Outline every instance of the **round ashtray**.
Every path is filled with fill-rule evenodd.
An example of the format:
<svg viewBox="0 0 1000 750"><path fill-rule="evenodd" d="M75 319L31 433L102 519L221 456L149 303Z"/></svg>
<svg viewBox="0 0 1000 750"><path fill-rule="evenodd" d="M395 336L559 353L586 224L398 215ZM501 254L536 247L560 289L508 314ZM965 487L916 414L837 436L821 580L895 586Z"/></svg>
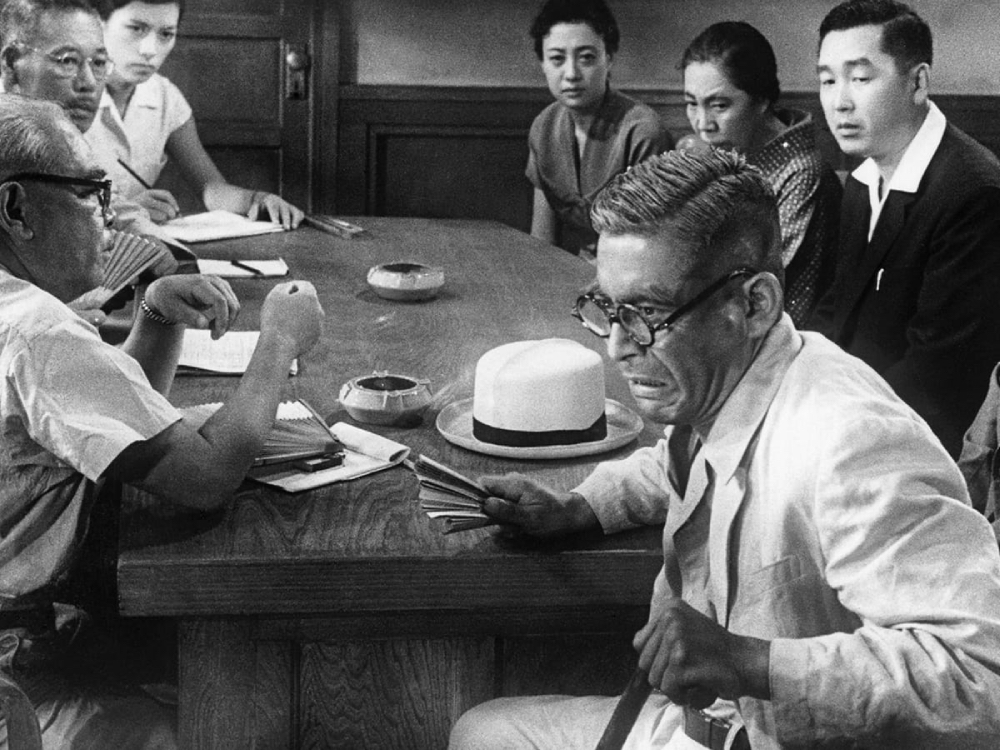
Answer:
<svg viewBox="0 0 1000 750"><path fill-rule="evenodd" d="M350 416L359 422L384 425L409 426L419 424L432 399L428 380L412 378L408 376L376 371L370 375L353 378L342 386L339 397L341 403Z"/></svg>
<svg viewBox="0 0 1000 750"><path fill-rule="evenodd" d="M436 295L445 282L443 269L409 261L397 261L374 266L368 270L367 281L378 296L391 300L414 301L430 299Z"/></svg>

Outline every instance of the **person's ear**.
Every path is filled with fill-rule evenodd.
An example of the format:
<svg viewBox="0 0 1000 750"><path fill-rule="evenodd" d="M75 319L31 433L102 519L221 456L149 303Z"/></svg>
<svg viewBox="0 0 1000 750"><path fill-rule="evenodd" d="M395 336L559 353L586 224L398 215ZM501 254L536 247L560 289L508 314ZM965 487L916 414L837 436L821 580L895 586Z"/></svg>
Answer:
<svg viewBox="0 0 1000 750"><path fill-rule="evenodd" d="M3 79L5 89L10 93L12 87L18 83L17 74L15 64L20 56L19 50L13 45L9 45L0 50L0 75Z"/></svg>
<svg viewBox="0 0 1000 750"><path fill-rule="evenodd" d="M28 223L24 209L27 196L22 186L16 182L5 182L0 185L0 231L10 236L12 240L26 241L34 238L34 233Z"/></svg>
<svg viewBox="0 0 1000 750"><path fill-rule="evenodd" d="M746 322L751 338L763 338L778 321L783 313L784 298L781 283L774 274L767 272L761 272L745 282L746 302Z"/></svg>
<svg viewBox="0 0 1000 750"><path fill-rule="evenodd" d="M910 78L913 91L914 104L925 106L929 98L929 90L930 66L926 63L920 63L911 70Z"/></svg>

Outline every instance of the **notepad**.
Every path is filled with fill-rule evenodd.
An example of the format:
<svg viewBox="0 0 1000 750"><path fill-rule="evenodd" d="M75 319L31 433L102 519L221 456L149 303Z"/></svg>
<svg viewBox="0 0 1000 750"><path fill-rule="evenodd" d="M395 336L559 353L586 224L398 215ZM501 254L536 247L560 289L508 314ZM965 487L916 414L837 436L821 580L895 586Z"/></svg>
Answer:
<svg viewBox="0 0 1000 750"><path fill-rule="evenodd" d="M199 273L214 275L222 277L242 278L265 277L281 277L289 275L289 268L283 259L254 260L239 260L240 265L248 268L241 267L234 265L232 261L226 260L198 259L197 264ZM250 268L256 269L259 273L254 273Z"/></svg>
<svg viewBox="0 0 1000 750"><path fill-rule="evenodd" d="M245 372L255 349L260 335L259 331L229 331L216 341L211 338L211 331L198 329L186 329L178 364L178 374L197 374L238 375ZM295 375L298 371L298 361L294 360L289 374Z"/></svg>
<svg viewBox="0 0 1000 750"><path fill-rule="evenodd" d="M268 221L256 221L239 214L221 210L216 210L180 217L169 221L161 225L162 229L172 237L182 242L194 243L250 236L285 231L280 224Z"/></svg>
<svg viewBox="0 0 1000 750"><path fill-rule="evenodd" d="M432 519L442 521L445 534L493 525L498 523L482 511L483 502L490 495L483 486L448 467L420 454L409 466L416 474L420 484L419 497L421 508Z"/></svg>
<svg viewBox="0 0 1000 750"><path fill-rule="evenodd" d="M340 466L311 472L299 470L289 465L267 466L251 469L248 475L251 479L290 493L295 493L331 484L359 478L397 465L408 457L410 450L407 446L350 424L338 422L329 427L330 433L343 445L344 459Z"/></svg>
<svg viewBox="0 0 1000 750"><path fill-rule="evenodd" d="M263 450L248 474L248 478L290 493L294 493L362 477L397 465L408 457L410 450L407 446L350 424L339 422L324 428L325 423L312 407L302 399L279 403L274 425ZM292 432L300 433L304 427L310 436L303 442L315 448L318 444L316 440L334 439L345 455L342 465L317 471L305 471L296 468L294 463L271 463L270 459L276 447L287 444L288 435ZM207 403L180 409L188 423L198 429L220 407L222 403Z"/></svg>

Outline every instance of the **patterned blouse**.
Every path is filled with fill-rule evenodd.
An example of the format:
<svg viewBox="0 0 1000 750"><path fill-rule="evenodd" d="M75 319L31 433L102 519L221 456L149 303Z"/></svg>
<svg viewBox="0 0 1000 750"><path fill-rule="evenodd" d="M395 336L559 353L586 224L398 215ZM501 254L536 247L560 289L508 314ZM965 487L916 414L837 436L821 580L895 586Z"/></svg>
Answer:
<svg viewBox="0 0 1000 750"><path fill-rule="evenodd" d="M814 125L811 115L797 110L777 110L775 114L788 128L757 151L747 155L748 161L760 169L768 179L777 196L782 238L782 258L785 269L785 306L797 326L802 327L820 298L832 282L838 241L838 225L842 186L835 172L823 159L816 146Z"/></svg>

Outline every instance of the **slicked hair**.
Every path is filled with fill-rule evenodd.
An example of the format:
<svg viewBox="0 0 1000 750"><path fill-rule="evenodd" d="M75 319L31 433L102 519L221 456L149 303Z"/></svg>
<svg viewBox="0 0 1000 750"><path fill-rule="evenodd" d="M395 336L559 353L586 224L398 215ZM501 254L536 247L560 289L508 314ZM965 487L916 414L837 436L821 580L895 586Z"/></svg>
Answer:
<svg viewBox="0 0 1000 750"><path fill-rule="evenodd" d="M618 51L620 39L619 27L610 9L603 0L548 0L533 21L529 34L533 38L535 51L539 60L543 59L543 48L544 40L554 26L561 23L586 23L601 37L608 55L614 55Z"/></svg>
<svg viewBox="0 0 1000 750"><path fill-rule="evenodd" d="M682 72L690 63L711 63L719 65L723 70L727 79L737 88L745 92L755 99L775 104L780 95L776 58L772 46L760 31L748 23L739 21L728 21L714 24L706 28L691 42L683 53L680 68Z"/></svg>
<svg viewBox="0 0 1000 750"><path fill-rule="evenodd" d="M59 119L65 120L68 127L75 130L64 111L54 102L25 97L17 94L0 93L0 181L19 172L59 173L65 168L66 150L62 142L55 134L54 125Z"/></svg>
<svg viewBox="0 0 1000 750"><path fill-rule="evenodd" d="M0 0L0 47L5 53L9 45L16 41L27 43L36 35L43 14L47 12L65 12L82 11L98 17L97 12L88 0L5 0ZM12 64L12 60L7 60L7 64Z"/></svg>
<svg viewBox="0 0 1000 750"><path fill-rule="evenodd" d="M101 16L102 20L107 21L114 12L130 4L133 0L91 0L93 5ZM172 4L178 6L179 13L178 18L183 17L185 6L185 0L143 0L141 1L151 5L163 5Z"/></svg>
<svg viewBox="0 0 1000 750"><path fill-rule="evenodd" d="M933 64L933 40L929 25L909 6L897 0L846 0L832 9L822 21L819 34L821 43L828 33L835 31L843 31L863 26L875 25L882 27L881 50L893 58L898 72L905 73L920 63Z"/></svg>
<svg viewBox="0 0 1000 750"><path fill-rule="evenodd" d="M665 234L672 239L672 249L689 254L690 267L708 275L743 265L770 272L783 281L780 244L781 238L776 200L772 188L761 173L736 152L712 149L705 152L670 151L649 158L615 177L599 194L592 207L591 216L594 229L601 234L653 237Z"/></svg>

